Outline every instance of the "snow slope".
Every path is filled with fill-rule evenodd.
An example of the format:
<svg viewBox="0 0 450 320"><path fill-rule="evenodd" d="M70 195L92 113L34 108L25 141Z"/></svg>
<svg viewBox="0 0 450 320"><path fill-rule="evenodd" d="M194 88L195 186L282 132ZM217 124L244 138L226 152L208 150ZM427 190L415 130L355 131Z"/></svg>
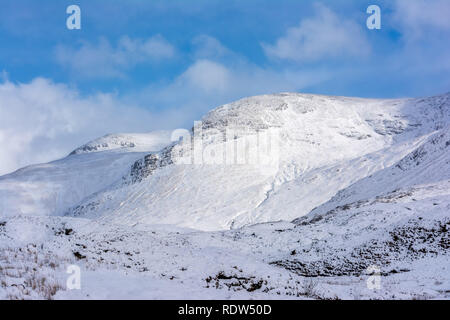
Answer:
<svg viewBox="0 0 450 320"><path fill-rule="evenodd" d="M396 211L407 202L410 206L412 201L410 197L399 203L392 201L388 205L369 208L343 210L320 221L288 223L284 222L260 224L239 229L215 232L200 232L155 225L121 226L83 218L22 216L7 219L0 228L0 258L3 267L0 274L3 284L0 288L0 298L112 299L291 299L417 299L450 298L450 264L448 227L450 223L442 208L435 207L432 212ZM81 267L81 290L66 290L66 269L70 264ZM373 291L367 287L369 265L380 269L381 287ZM40 283L45 282L33 290L32 281ZM26 271L40 265L37 272Z"/></svg>
<svg viewBox="0 0 450 320"><path fill-rule="evenodd" d="M93 195L66 213L73 216L102 218L116 223L132 225L139 223L149 224L162 223L203 230L220 230L263 222L294 219L303 215L332 198L337 192L358 181L394 164L424 143L429 135L449 125L449 95L422 99L376 100L296 94L281 94L248 98L217 108L206 115L202 120L203 147L221 151L233 148L257 131L264 132L277 128L278 151L267 155L273 160L265 167L258 163L236 164L179 164L181 156L186 156L189 138L166 148L156 155L148 156L134 163L125 180L117 182L113 187ZM224 142L223 135L231 127L234 131L233 139Z"/></svg>

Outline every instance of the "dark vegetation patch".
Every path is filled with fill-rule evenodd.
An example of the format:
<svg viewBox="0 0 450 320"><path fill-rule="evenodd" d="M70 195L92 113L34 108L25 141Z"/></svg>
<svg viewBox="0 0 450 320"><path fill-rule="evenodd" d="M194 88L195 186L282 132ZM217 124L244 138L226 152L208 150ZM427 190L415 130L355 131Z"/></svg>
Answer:
<svg viewBox="0 0 450 320"><path fill-rule="evenodd" d="M77 251L76 251L72 253L75 255L74 256L79 260L87 258L86 257L86 256Z"/></svg>
<svg viewBox="0 0 450 320"><path fill-rule="evenodd" d="M428 226L420 225L420 219L410 221L405 225L394 229L389 232L389 237L385 240L381 241L373 239L362 245L354 248L347 254L336 254L332 248L328 248L325 243L317 244L315 248L319 256L327 257L321 260L307 261L302 261L296 254L295 257L271 262L271 264L279 266L306 277L333 276L359 276L365 273L367 268L372 265L376 265L386 269L392 262L409 260L412 261L427 256L435 256L448 253L450 248L450 238L449 233L450 223L449 219L442 221L435 221ZM405 269L392 269L389 271L382 271L383 275L409 271Z"/></svg>
<svg viewBox="0 0 450 320"><path fill-rule="evenodd" d="M252 292L261 289L263 285L267 285L267 280L257 279L253 276L247 276L235 274L228 274L223 271L221 271L214 276L210 276L205 279L207 288L213 287L217 289L221 289L226 287L230 290L238 291L241 290L245 290L248 292Z"/></svg>
<svg viewBox="0 0 450 320"><path fill-rule="evenodd" d="M61 226L63 227L57 228L52 227L52 231L53 230L55 235L60 236L58 235L63 235L68 236L73 234L74 232L75 231L71 228L66 227L66 225L64 224Z"/></svg>

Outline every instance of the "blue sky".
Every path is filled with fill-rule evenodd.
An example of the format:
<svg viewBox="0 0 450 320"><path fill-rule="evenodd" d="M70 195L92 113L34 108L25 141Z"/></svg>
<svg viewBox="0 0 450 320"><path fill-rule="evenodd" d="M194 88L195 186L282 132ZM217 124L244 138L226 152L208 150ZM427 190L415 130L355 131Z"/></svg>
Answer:
<svg viewBox="0 0 450 320"><path fill-rule="evenodd" d="M320 1L292 0L141 0L70 0L2 0L0 14L0 143L0 174L23 165L59 157L85 141L110 132L131 131L138 132L191 126L193 121L212 108L245 96L286 91L368 97L391 97L424 96L448 92L450 85L450 0L390 0L384 1L346 0ZM73 4L81 6L82 30L67 30L66 25L66 7ZM382 30L369 30L366 26L366 8L373 3L381 7Z"/></svg>

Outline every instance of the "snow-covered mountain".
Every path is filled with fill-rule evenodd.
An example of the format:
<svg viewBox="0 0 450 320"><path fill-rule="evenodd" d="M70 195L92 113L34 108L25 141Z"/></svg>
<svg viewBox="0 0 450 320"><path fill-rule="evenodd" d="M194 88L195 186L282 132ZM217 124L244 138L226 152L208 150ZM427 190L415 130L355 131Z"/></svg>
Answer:
<svg viewBox="0 0 450 320"><path fill-rule="evenodd" d="M10 257L20 248L33 243L36 257L58 256L61 261L82 263L91 270L109 269L101 274L87 272L91 284L81 292L60 292L58 297L123 297L108 293L127 282L130 293L138 286L145 298L195 298L210 297L213 290L218 298L274 297L353 298L420 298L447 297L450 290L449 254L450 200L450 94L418 99L379 100L284 93L247 98L212 110L190 131L162 132L145 135L109 135L82 146L63 159L44 165L31 166L0 178L0 244L4 260L13 265ZM373 291L366 286L366 270L377 267L383 278L383 288ZM156 283L155 287L146 287L140 282L144 278ZM103 291L97 287L107 279L110 286Z"/></svg>
<svg viewBox="0 0 450 320"><path fill-rule="evenodd" d="M249 98L213 110L202 119L202 133L203 149L229 150L255 132L264 132L273 128L279 129L276 137L279 150L271 154L273 166L268 168L257 164L177 164L180 154L185 157L186 147L181 143L169 146L158 154L149 156L135 163L131 168L126 178L118 181L111 187L89 197L64 214L86 217L102 217L118 223L133 225L137 223L151 224L160 223L205 230L219 230L262 222L294 219L306 214L314 208L326 202L340 190L386 167L390 167L424 143L428 136L448 124L449 111L448 96L413 100L371 100L292 94L282 94ZM234 140L224 141L225 131L233 128Z"/></svg>

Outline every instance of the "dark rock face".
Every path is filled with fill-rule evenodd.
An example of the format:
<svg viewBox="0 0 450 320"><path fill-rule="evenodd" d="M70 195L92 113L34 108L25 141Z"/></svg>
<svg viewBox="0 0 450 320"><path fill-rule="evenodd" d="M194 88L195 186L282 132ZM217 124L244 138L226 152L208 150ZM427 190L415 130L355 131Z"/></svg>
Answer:
<svg viewBox="0 0 450 320"><path fill-rule="evenodd" d="M97 151L104 148L108 148L110 146L106 143L102 143L102 144L92 146L90 145L86 145L79 148L71 152L69 155L73 155L90 152Z"/></svg>
<svg viewBox="0 0 450 320"><path fill-rule="evenodd" d="M96 145L90 145L88 144L81 147L71 152L68 156L73 155L86 153L98 151L109 148L110 146L108 143L104 142L105 143L94 144ZM135 143L131 142L121 141L119 144L120 147L125 148L132 148L136 147Z"/></svg>
<svg viewBox="0 0 450 320"><path fill-rule="evenodd" d="M152 174L156 169L164 167L173 164L171 152L172 152L173 147L168 147L159 153L155 154L150 154L146 156L142 159L138 160L132 165L129 178L130 178L129 182L132 184L140 182Z"/></svg>

